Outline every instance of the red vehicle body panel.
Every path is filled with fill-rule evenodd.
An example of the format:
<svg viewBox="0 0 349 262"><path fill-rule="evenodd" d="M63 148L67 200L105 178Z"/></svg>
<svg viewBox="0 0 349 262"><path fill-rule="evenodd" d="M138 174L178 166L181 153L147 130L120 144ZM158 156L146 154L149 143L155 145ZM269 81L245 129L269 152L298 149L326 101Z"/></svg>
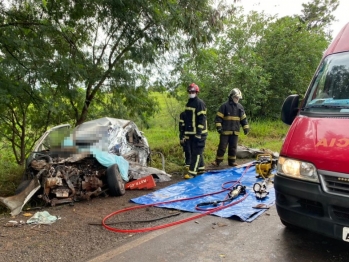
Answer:
<svg viewBox="0 0 349 262"><path fill-rule="evenodd" d="M333 41L327 49L323 57L326 57L327 55L341 52L348 51L349 49L349 41L346 41L346 39L349 39L349 23L347 23L341 30Z"/></svg>
<svg viewBox="0 0 349 262"><path fill-rule="evenodd" d="M325 170L343 173L347 173L348 169L349 141L349 119L329 118L311 118L304 116L297 116L287 135L281 150L281 155L287 155L288 157L313 163L317 168Z"/></svg>

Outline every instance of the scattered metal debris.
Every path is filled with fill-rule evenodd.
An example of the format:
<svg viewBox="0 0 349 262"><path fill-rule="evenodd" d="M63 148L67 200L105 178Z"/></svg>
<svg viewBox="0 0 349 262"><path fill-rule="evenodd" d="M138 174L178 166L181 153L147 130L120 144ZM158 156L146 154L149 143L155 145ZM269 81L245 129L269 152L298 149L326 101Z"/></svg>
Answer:
<svg viewBox="0 0 349 262"><path fill-rule="evenodd" d="M265 149L250 148L243 146L238 146L237 148L237 152L236 157L240 159L244 159L255 158L260 154L270 154L274 157L279 157L279 153L277 152L272 152L271 150Z"/></svg>
<svg viewBox="0 0 349 262"><path fill-rule="evenodd" d="M259 204L255 206L253 206L253 208L258 209L269 209L269 206L265 204Z"/></svg>
<svg viewBox="0 0 349 262"><path fill-rule="evenodd" d="M13 220L11 220L4 224L5 227L17 227L21 226L25 224L25 221L21 220L19 221Z"/></svg>

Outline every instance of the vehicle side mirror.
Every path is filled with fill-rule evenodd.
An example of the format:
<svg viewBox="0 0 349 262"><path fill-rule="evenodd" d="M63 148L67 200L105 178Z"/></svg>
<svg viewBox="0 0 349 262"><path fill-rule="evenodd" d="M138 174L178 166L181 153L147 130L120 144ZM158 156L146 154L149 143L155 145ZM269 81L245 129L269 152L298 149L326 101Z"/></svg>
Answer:
<svg viewBox="0 0 349 262"><path fill-rule="evenodd" d="M289 95L285 100L282 106L281 117L281 119L285 124L290 125L291 125L296 116L298 112L299 100L299 95Z"/></svg>

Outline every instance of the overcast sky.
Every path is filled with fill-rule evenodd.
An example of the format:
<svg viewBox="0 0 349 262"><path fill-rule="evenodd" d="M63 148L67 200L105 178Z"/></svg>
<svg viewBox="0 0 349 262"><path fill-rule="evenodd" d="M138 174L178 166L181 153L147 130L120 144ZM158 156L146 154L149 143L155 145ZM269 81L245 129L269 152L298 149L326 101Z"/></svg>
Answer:
<svg viewBox="0 0 349 262"><path fill-rule="evenodd" d="M247 11L254 10L259 11L263 10L267 13L273 15L278 15L278 17L297 14L301 14L302 7L302 3L308 3L312 1L304 0L240 0L237 4L238 6L242 6L246 12ZM349 0L339 0L340 4L334 14L334 15L338 21L334 22L331 27L333 31L331 36L335 37L341 29L349 20L348 16L349 6ZM234 0L227 0L232 2Z"/></svg>

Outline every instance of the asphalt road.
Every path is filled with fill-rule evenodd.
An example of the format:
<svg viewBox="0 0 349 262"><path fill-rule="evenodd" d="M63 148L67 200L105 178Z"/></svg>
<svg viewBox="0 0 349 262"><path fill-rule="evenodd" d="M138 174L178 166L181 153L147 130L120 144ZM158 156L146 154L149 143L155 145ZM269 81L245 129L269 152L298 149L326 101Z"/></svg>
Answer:
<svg viewBox="0 0 349 262"><path fill-rule="evenodd" d="M335 240L304 230L289 230L281 224L274 205L262 215L250 223L229 219L222 218L210 215L199 219L175 226L146 233L126 243L111 250L107 250L98 256L91 259L90 262L110 262L114 261L121 262L171 262L202 261L206 262L215 261L256 261L260 262L269 261L305 261L310 262L349 261L349 243ZM185 213L186 216L192 216L192 213Z"/></svg>

